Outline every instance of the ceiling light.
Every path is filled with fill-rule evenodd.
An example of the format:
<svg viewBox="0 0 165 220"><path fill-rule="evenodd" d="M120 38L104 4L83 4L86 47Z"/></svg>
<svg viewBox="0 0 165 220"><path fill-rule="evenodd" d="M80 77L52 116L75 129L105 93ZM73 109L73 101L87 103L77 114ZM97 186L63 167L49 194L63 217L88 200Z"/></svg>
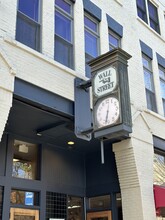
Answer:
<svg viewBox="0 0 165 220"><path fill-rule="evenodd" d="M37 133L37 136L42 136L42 134L41 133Z"/></svg>
<svg viewBox="0 0 165 220"><path fill-rule="evenodd" d="M76 144L72 141L68 141L68 145L73 145Z"/></svg>

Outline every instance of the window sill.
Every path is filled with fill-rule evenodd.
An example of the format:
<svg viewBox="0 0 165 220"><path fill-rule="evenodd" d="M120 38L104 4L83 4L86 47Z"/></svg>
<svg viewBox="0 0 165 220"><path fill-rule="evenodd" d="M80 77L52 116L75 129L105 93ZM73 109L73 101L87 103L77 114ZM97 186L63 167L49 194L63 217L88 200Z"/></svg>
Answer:
<svg viewBox="0 0 165 220"><path fill-rule="evenodd" d="M159 114L159 113L154 112L148 109L144 109L144 113L145 111L146 113L151 115L155 117L160 120L165 122L165 117L164 116Z"/></svg>
<svg viewBox="0 0 165 220"><path fill-rule="evenodd" d="M165 39L153 29L141 19L137 16L137 20L142 24L149 30L152 31L153 34L157 36L157 37L163 41L163 43L165 43Z"/></svg>
<svg viewBox="0 0 165 220"><path fill-rule="evenodd" d="M121 6L123 6L123 0L114 0Z"/></svg>
<svg viewBox="0 0 165 220"><path fill-rule="evenodd" d="M30 54L31 54L31 55L43 60L43 61L47 62L52 65L53 65L66 72L70 75L74 77L78 77L82 79L87 80L88 78L84 76L83 75L78 73L74 70L71 69L63 65L56 61L52 58L45 55L35 50L34 50L27 46L9 37L5 37L3 38L5 42L24 51Z"/></svg>

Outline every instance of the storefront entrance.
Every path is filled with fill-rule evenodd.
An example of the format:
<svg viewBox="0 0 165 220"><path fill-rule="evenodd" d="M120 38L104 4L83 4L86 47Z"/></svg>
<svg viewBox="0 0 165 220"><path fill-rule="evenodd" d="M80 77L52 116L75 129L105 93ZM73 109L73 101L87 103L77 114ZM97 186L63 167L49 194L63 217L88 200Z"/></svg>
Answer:
<svg viewBox="0 0 165 220"><path fill-rule="evenodd" d="M39 210L24 209L20 208L10 208L10 220L39 220Z"/></svg>
<svg viewBox="0 0 165 220"><path fill-rule="evenodd" d="M99 211L101 212L97 212L87 213L87 220L112 220L111 211Z"/></svg>

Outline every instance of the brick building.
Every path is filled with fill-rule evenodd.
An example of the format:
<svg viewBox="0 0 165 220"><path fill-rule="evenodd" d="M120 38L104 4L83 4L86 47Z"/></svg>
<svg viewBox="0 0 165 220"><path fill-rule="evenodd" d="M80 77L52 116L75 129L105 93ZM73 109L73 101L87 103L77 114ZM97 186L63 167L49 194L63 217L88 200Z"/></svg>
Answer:
<svg viewBox="0 0 165 220"><path fill-rule="evenodd" d="M0 220L27 219L43 220L64 219L85 219L104 218L110 220L148 220L165 219L164 209L165 205L164 192L165 188L165 4L164 0L113 0L109 1L89 0L0 0L0 141ZM132 56L128 62L128 72L132 127L132 132L127 139L117 142L110 139L104 142L104 163L101 162L100 141L92 136L92 140L85 140L76 136L74 131L75 113L75 89L74 82L76 77L85 81L90 80L91 74L88 62L92 59L111 51L118 47ZM84 120L86 120L86 115L84 106Z"/></svg>

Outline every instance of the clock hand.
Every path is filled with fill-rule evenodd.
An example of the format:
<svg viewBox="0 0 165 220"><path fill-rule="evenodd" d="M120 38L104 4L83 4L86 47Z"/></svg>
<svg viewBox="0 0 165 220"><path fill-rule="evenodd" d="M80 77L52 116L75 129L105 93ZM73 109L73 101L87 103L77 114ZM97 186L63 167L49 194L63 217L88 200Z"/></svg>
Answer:
<svg viewBox="0 0 165 220"><path fill-rule="evenodd" d="M106 117L105 122L107 122L109 113L109 102L108 102L106 114Z"/></svg>

